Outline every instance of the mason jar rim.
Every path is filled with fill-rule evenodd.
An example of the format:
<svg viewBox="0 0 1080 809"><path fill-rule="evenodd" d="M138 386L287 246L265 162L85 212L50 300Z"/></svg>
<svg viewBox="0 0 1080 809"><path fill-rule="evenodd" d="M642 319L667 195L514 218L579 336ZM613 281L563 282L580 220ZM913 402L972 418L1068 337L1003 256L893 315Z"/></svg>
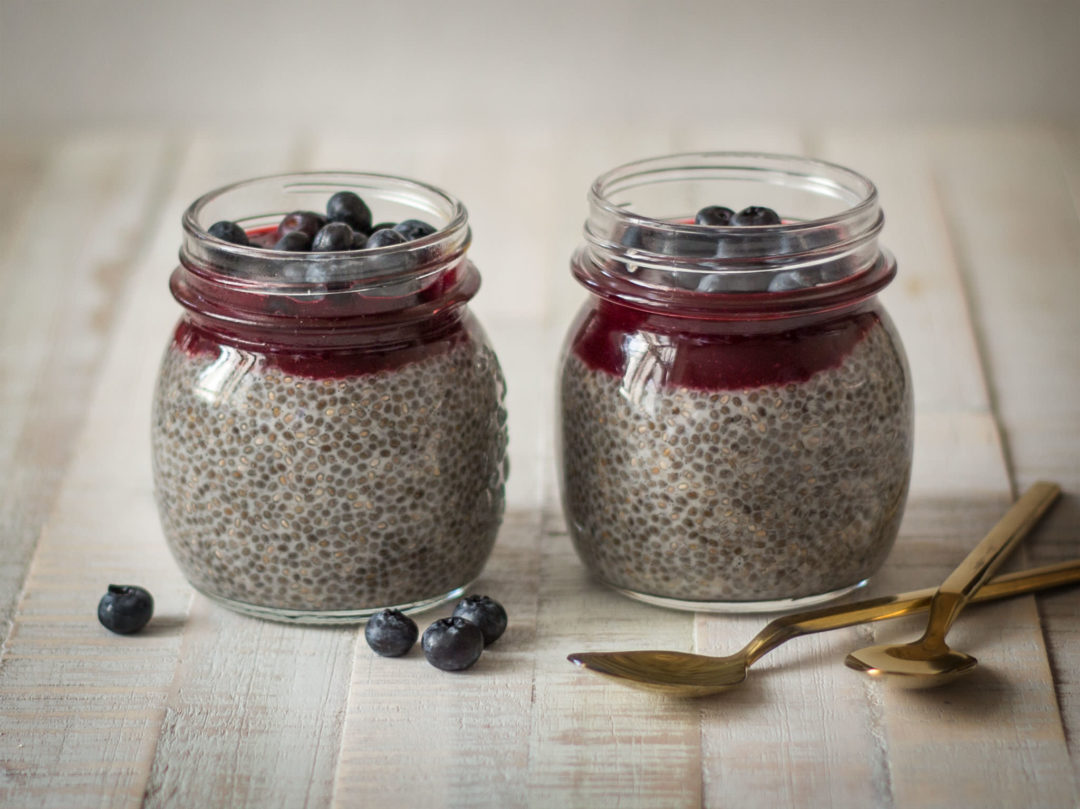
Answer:
<svg viewBox="0 0 1080 809"><path fill-rule="evenodd" d="M623 164L601 174L589 188L589 213L584 226L585 243L575 254L571 271L590 291L621 302L691 315L706 312L717 318L748 319L846 306L875 294L895 276L896 262L877 243L884 221L876 187L869 179L849 168L823 160L764 152L700 151L647 158ZM780 218L779 224L714 226L695 223L697 206L735 203L735 197L745 197L741 204L770 205Z"/></svg>
<svg viewBox="0 0 1080 809"><path fill-rule="evenodd" d="M743 230L747 228L805 228L836 222L878 205L878 192L875 184L862 174L839 164L820 159L779 153L744 151L693 151L640 159L619 165L601 174L590 187L589 200L592 205L615 214L645 221L657 221L610 202L608 198L612 191L645 183L617 186L618 182L676 171L711 170L741 170L761 177L766 174L816 180L813 185L822 189L842 190L841 178L847 180L854 199L849 208L836 214L784 225L759 225L719 226L682 224L678 227L709 231ZM686 161L726 161L717 165L695 165ZM806 172L794 173L794 167L802 167Z"/></svg>
<svg viewBox="0 0 1080 809"><path fill-rule="evenodd" d="M342 171L309 171L274 174L243 180L216 188L198 197L181 216L184 236L180 254L182 264L194 272L210 270L225 285L241 288L258 287L261 294L328 294L322 279L330 279L343 291L356 291L356 282L366 287L423 277L439 270L463 256L471 241L467 210L461 201L434 185L394 175L370 172ZM247 190L257 191L261 185L284 194L353 190L366 200L377 199L417 208L446 222L430 235L400 244L377 248L329 252L287 252L251 245L237 245L212 236L204 214L214 203ZM260 211L226 218L248 228L273 225L293 209ZM280 268L298 263L319 269L319 282L281 276Z"/></svg>

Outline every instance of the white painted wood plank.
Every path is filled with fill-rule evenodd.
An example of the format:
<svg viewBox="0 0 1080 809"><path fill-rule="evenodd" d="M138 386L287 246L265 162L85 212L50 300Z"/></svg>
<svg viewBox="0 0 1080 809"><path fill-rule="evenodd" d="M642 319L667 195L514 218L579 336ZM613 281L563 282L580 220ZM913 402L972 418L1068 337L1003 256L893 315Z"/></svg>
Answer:
<svg viewBox="0 0 1080 809"><path fill-rule="evenodd" d="M703 702L701 716L703 785L705 805L724 805L734 797L749 805L871 805L877 802L876 767L880 767L881 751L872 736L872 717L863 684L837 669L831 640L810 638L797 649L782 649L742 688ZM680 129L677 138L676 150L734 150L800 154L812 153L816 146L813 138L791 127L731 125ZM727 654L737 649L766 622L761 617L740 617L699 614L695 622L695 650L707 654Z"/></svg>
<svg viewBox="0 0 1080 809"><path fill-rule="evenodd" d="M686 649L692 641L692 617L634 603L589 580L570 543L558 513L555 477L555 419L558 357L569 324L587 295L569 273L570 256L581 242L588 188L597 175L626 161L672 152L672 135L664 128L646 125L613 129L578 123L553 134L547 165L546 197L536 201L547 208L530 249L543 256L548 298L539 361L532 366L543 370L543 382L534 387L544 391L541 457L545 469L543 499L548 514L537 575L539 581L537 633L534 649L535 683L530 715L532 732L529 749L528 792L531 806L699 806L701 799L700 731L696 706L661 701L638 692L627 692L574 669L565 655L588 648L634 648L644 643ZM531 205L525 218L532 219Z"/></svg>
<svg viewBox="0 0 1080 809"><path fill-rule="evenodd" d="M167 277L175 263L180 211L196 196L212 185L265 170L268 158L280 159L280 141L238 136L229 140L197 140L181 166L177 186L152 228L157 237L138 261L139 271L120 299L118 324L86 402L85 427L73 448L73 459L36 552L0 668L0 703L5 711L0 756L5 763L0 798L5 805L136 806L142 802L168 703L183 635L201 630L185 622L191 594L162 541L151 493L148 426L151 393L159 358L179 309L167 293ZM128 638L112 636L97 624L95 608L106 584L116 580L142 583L156 595L157 617L145 633ZM282 737L281 744L298 746L308 741Z"/></svg>
<svg viewBox="0 0 1080 809"><path fill-rule="evenodd" d="M539 509L539 437L547 380L535 372L542 349L537 330L545 300L543 279L534 266L543 260L520 233L528 218L506 201L526 192L543 198L535 160L523 158L538 146L535 137L518 144L499 130L433 128L403 136L392 132L366 132L364 138L320 137L310 158L313 166L397 174L435 185L460 198L469 210L473 241L469 254L483 276L480 293L470 305L490 336L507 378L510 443L509 509L491 559L472 591L489 594L504 604L511 619L507 633L466 673L444 673L427 664L419 647L402 659L379 658L357 635L354 664L342 720L341 748L333 795L333 805L467 806L527 806L525 787L529 748L529 708L533 690L532 646L535 635ZM421 633L437 616L450 614L452 605L416 617Z"/></svg>
<svg viewBox="0 0 1080 809"><path fill-rule="evenodd" d="M481 290L469 305L483 325L499 357L507 383L507 405L510 421L508 506L513 509L535 508L540 504L545 446L550 443L551 391L552 379L548 362L555 351L545 343L540 327L547 306L549 277L555 272L549 221L556 202L549 164L553 156L544 130L453 129L435 128L403 136L398 132L373 130L360 137L319 137L308 161L312 168L334 168L395 174L435 185L460 198L469 211L473 240L469 254L482 276Z"/></svg>
<svg viewBox="0 0 1080 809"><path fill-rule="evenodd" d="M419 646L402 658L382 658L373 653L358 635L342 738L333 805L339 807L380 805L410 807L521 807L529 805L525 774L529 770L530 704L533 697L534 665L537 637L537 576L540 530L537 511L508 513L492 558L472 591L493 597L505 606L510 620L505 635L485 650L476 665L464 672L442 672L427 663ZM416 617L421 634L435 618L452 613L451 605Z"/></svg>
<svg viewBox="0 0 1080 809"><path fill-rule="evenodd" d="M1080 393L1076 388L1079 375L1075 363L1071 372L1061 371L1071 378L1071 388L1062 398L1040 399L1038 408L1032 407L1033 401L1002 393L1002 406L1015 472L1019 481L1041 476L1060 479L1066 488L1066 497L1047 523L1047 542L1055 545L1046 558L1073 557L1080 551L1080 476L1077 472L1080 443L1077 426L1080 422ZM1060 705L1075 772L1080 772L1080 632L1080 599L1066 595L1042 598L1039 602ZM1073 246L1074 265L1071 273L1055 275L1055 284L1064 283L1063 294L1054 298L1051 315L1068 334L1045 335L1049 340L1070 339L1075 346L1080 339L1077 312L1080 296L1077 292L1078 275L1075 258L1080 252L1075 228L1066 238ZM1074 212L1080 219L1080 125L1058 133L1058 146ZM984 312L991 316L988 305ZM1040 321L1035 328L1043 329Z"/></svg>
<svg viewBox="0 0 1080 809"><path fill-rule="evenodd" d="M342 707L349 678L357 634L355 628L306 628L256 620L232 613L199 596L188 615L176 673L167 699L168 706L143 806L326 807L331 802L341 734Z"/></svg>
<svg viewBox="0 0 1080 809"><path fill-rule="evenodd" d="M267 623L235 615L196 596L185 626L178 664L169 688L160 737L147 783L144 806L198 805L257 806L327 806L331 798L341 727L341 709L345 698L356 634L354 629L308 629ZM197 195L242 171L249 176L308 168L308 146L297 139L275 136L211 140L199 145L172 201L182 207ZM173 220L163 220L151 252L159 267L175 249L178 236ZM140 290L141 294L160 296L162 292L151 284ZM235 161L240 150L247 152L241 160Z"/></svg>
<svg viewBox="0 0 1080 809"><path fill-rule="evenodd" d="M3 153L0 216L0 281L5 291L0 300L0 494L0 530L6 547L0 565L0 637L5 634L32 552L52 504L86 412L85 399L93 384L134 257L144 243L140 231L157 207L169 158L164 138L118 134L81 135L49 145L48 153L13 144Z"/></svg>
<svg viewBox="0 0 1080 809"><path fill-rule="evenodd" d="M917 410L949 430L916 437L916 453L951 454L989 461L980 469L965 460L963 467L978 474L962 478L968 495L981 489L985 496L1008 494L1011 488L998 434L988 429L987 416L993 416L982 375L984 357L977 344L962 269L966 269L962 249L953 235L958 224L985 215L986 195L969 197L964 208L948 197L955 186L969 186L977 180L973 168L956 175L951 153L942 144L979 148L985 135L976 127L954 132L874 129L844 132L827 138L828 157L857 166L880 185L887 215L891 199L904 213L898 233L887 227L884 242L899 255L901 276L884 297L897 320L908 348L915 377ZM974 647L978 637L996 654L979 674L974 688L962 683L919 697L889 692L881 694L881 735L886 741L891 797L900 805L933 805L960 800L1003 806L1024 802L1067 805L1076 800L1037 613L1030 597L965 617L949 639L959 648ZM924 477L912 488L918 493L937 489L943 497L964 494L947 474L952 468L923 461L916 467ZM902 571L912 560L908 526L921 507L914 496L900 540L885 571ZM973 530L969 538L949 545L954 561L942 563L934 580L941 580L982 534ZM865 630L878 643L898 636L892 628ZM982 272L967 279L975 291L987 280ZM999 716L991 734L979 716ZM942 443L931 449L926 442L931 438ZM991 170L987 162L978 171Z"/></svg>
<svg viewBox="0 0 1080 809"><path fill-rule="evenodd" d="M536 673L528 781L531 805L569 807L615 806L624 807L698 807L703 800L699 705L626 689L579 670L566 661L567 654L580 651L643 648L689 649L692 642L692 616L634 602L590 580L574 552L560 516L546 519L539 572L540 590L534 652Z"/></svg>
<svg viewBox="0 0 1080 809"><path fill-rule="evenodd" d="M560 511L556 458L556 438L557 382L560 357L572 321L587 298L587 292L572 276L570 266L572 253L584 243L583 226L589 213L587 197L592 184L599 175L627 162L671 153L678 148L678 135L666 127L648 123L618 127L579 122L559 129L553 136L549 170L552 179L547 200L547 231L537 235L547 256L546 267L548 304L544 315L545 331L541 371L549 386L545 398L547 417L542 424L542 502L546 512Z"/></svg>
<svg viewBox="0 0 1080 809"><path fill-rule="evenodd" d="M1039 477L1059 481L1066 492L1031 548L1031 556L1041 561L1075 557L1080 549L1080 311L1080 130L1025 126L1006 129L969 147L951 138L943 149L944 196L961 212L954 227L968 279L995 404L1003 429L1015 482L1021 488ZM1064 594L1039 600L1074 771L1080 771L1080 680L1076 675L1080 661L1075 628L1080 617L1080 599Z"/></svg>

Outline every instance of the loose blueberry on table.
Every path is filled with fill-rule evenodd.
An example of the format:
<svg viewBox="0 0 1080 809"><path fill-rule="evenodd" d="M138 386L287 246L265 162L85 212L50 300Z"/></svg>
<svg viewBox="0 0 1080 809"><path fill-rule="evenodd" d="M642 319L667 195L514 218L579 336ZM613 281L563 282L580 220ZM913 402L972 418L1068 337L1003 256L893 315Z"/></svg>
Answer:
<svg viewBox="0 0 1080 809"><path fill-rule="evenodd" d="M149 621L153 612L153 598L147 590L141 587L130 585L118 585L110 584L106 594L100 599L98 607L98 619L105 628L117 634L130 634L140 631Z"/></svg>
<svg viewBox="0 0 1080 809"><path fill-rule="evenodd" d="M453 616L462 618L475 624L480 628L486 647L498 639L504 632L507 626L508 620L506 611L498 602L485 595L471 595L462 599L454 609Z"/></svg>
<svg viewBox="0 0 1080 809"><path fill-rule="evenodd" d="M438 619L425 630L421 643L426 658L433 666L446 671L460 671L470 667L479 659L484 647L484 637L480 628L475 624L460 617L451 617Z"/></svg>
<svg viewBox="0 0 1080 809"><path fill-rule="evenodd" d="M387 609L371 617L365 628L365 638L371 649L381 656L388 657L399 657L405 655L415 643L420 632L414 621L399 610Z"/></svg>

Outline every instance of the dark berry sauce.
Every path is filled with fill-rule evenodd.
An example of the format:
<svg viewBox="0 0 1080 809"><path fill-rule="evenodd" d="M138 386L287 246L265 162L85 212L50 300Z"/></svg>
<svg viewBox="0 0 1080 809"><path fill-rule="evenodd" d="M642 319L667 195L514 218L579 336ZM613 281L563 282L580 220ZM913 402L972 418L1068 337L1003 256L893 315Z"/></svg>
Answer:
<svg viewBox="0 0 1080 809"><path fill-rule="evenodd" d="M208 269L182 265L173 274L170 284L173 295L187 311L173 334L174 347L190 355L218 356L223 346L252 352L261 368L276 368L291 375L309 378L341 378L390 370L442 353L463 342L484 339L476 320L466 314L464 305L479 289L479 275L471 263L463 261L432 273L411 285L401 285L400 294L384 291L378 295L360 286L354 288L322 287L326 294L296 295L266 292L255 285L245 286ZM247 231L252 247L273 247L275 226Z"/></svg>
<svg viewBox="0 0 1080 809"><path fill-rule="evenodd" d="M407 364L448 352L453 347L475 337L475 325L471 316L458 321L454 328L434 338L425 339L421 336L413 343L399 345L389 350L384 346L367 350L360 349L320 350L281 350L264 346L261 350L243 341L233 341L199 327L186 318L180 319L173 336L173 346L191 356L207 356L218 357L224 345L256 353L258 367L264 369L276 369L288 375L316 379L338 379L395 370Z"/></svg>
<svg viewBox="0 0 1080 809"><path fill-rule="evenodd" d="M624 376L632 356L655 351L658 365L663 367L662 384L669 387L682 387L703 390L730 390L804 382L818 372L839 366L857 344L881 320L874 307L862 307L849 313L831 316L826 321L754 333L742 333L730 330L711 332L679 324L677 319L658 315L603 299L582 313L572 331L570 350L590 368L618 376Z"/></svg>

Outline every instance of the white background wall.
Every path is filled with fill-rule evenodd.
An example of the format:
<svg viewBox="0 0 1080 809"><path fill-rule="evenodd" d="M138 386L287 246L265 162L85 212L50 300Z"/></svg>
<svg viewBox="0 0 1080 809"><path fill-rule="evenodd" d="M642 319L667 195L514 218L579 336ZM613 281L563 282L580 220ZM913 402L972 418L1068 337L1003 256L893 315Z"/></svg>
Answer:
<svg viewBox="0 0 1080 809"><path fill-rule="evenodd" d="M1080 118L1080 0L739 0L518 2L490 0L378 3L364 0L274 3L264 1L0 0L0 126L20 131L86 124L188 125L245 123L316 128L379 125L437 126L460 119L504 123L592 119L627 123L659 117L698 121L740 118L781 121L1045 118L1056 120Z"/></svg>

